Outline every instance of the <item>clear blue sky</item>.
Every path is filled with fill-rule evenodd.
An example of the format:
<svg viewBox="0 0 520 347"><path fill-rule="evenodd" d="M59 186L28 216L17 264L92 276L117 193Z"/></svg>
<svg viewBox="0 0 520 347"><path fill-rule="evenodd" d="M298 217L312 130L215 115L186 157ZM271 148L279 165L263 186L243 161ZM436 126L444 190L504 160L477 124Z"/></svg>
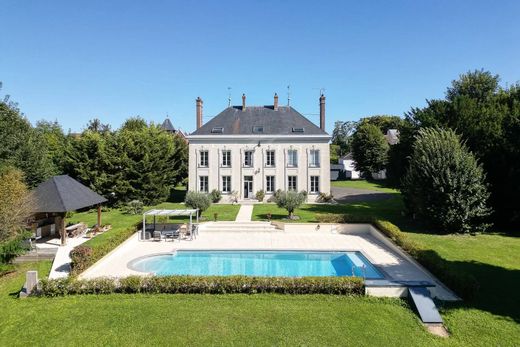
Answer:
<svg viewBox="0 0 520 347"><path fill-rule="evenodd" d="M520 1L296 1L42 1L2 0L0 6L0 79L4 85L0 95L10 94L33 124L38 119L58 120L66 130L80 131L89 119L97 117L117 128L127 117L138 115L150 121L162 122L168 112L174 125L192 132L195 126L195 100L198 95L204 99L206 121L227 106L228 87L232 87L232 102L239 105L242 92L247 94L249 104L272 104L273 92L279 92L281 104L286 102L286 86L291 85L293 106L317 123L319 88L325 88L327 99L327 127L330 133L334 120L355 120L363 116L377 114L402 114L413 106L423 106L426 98L442 98L446 88L459 74L470 70L484 68L501 75L503 84L520 80Z"/></svg>

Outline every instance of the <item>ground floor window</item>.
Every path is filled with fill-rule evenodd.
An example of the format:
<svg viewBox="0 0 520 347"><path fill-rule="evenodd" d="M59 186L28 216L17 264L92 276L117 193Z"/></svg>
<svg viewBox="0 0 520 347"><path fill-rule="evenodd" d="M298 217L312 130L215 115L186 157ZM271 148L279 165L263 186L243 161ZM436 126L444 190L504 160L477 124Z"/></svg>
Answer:
<svg viewBox="0 0 520 347"><path fill-rule="evenodd" d="M271 193L275 191L275 176L266 176L266 192Z"/></svg>
<svg viewBox="0 0 520 347"><path fill-rule="evenodd" d="M222 176L222 192L225 193L230 193L231 191L231 176Z"/></svg>
<svg viewBox="0 0 520 347"><path fill-rule="evenodd" d="M208 176L199 176L199 191L207 193L209 191L208 182Z"/></svg>
<svg viewBox="0 0 520 347"><path fill-rule="evenodd" d="M297 176L288 176L288 190L292 190L296 191L297 189Z"/></svg>
<svg viewBox="0 0 520 347"><path fill-rule="evenodd" d="M310 179L310 193L318 193L319 191L319 176L311 176Z"/></svg>

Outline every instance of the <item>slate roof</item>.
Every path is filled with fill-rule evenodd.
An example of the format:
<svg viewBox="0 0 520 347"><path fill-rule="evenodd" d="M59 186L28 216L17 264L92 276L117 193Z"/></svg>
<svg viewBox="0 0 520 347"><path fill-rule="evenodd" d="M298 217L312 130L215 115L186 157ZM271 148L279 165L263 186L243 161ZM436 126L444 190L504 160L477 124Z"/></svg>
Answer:
<svg viewBox="0 0 520 347"><path fill-rule="evenodd" d="M44 182L34 189L32 193L35 200L35 204L34 213L45 212L68 212L103 203L107 201L104 197L98 194L69 176L67 175L55 176Z"/></svg>
<svg viewBox="0 0 520 347"><path fill-rule="evenodd" d="M163 123L162 122L161 128L166 131L175 132L176 130L173 126L169 118L166 118Z"/></svg>
<svg viewBox="0 0 520 347"><path fill-rule="evenodd" d="M329 135L306 118L292 107L288 106L279 106L277 111L275 111L273 105L267 106L248 106L244 112L241 106L233 106L227 108L190 135L213 135L217 136L228 135L292 135L296 136L309 135ZM212 128L223 128L223 133L212 133ZM263 127L263 132L254 132L252 128L256 126ZM293 132L293 128L304 128L303 132L297 133Z"/></svg>

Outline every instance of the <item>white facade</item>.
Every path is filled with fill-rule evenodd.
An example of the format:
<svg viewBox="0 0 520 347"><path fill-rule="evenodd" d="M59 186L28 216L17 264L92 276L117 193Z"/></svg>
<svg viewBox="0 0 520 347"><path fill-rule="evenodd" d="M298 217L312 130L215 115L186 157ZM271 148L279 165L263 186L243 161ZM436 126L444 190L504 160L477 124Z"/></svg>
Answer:
<svg viewBox="0 0 520 347"><path fill-rule="evenodd" d="M189 135L189 190L196 191L210 192L215 189L222 192L223 202L232 202L236 193L238 199L255 199L256 192L262 190L267 194L264 201L270 198L277 189L288 190L295 188L298 192L304 190L308 192L308 201L315 201L320 192L330 194L330 184L329 135ZM274 162L270 162L274 157Z"/></svg>

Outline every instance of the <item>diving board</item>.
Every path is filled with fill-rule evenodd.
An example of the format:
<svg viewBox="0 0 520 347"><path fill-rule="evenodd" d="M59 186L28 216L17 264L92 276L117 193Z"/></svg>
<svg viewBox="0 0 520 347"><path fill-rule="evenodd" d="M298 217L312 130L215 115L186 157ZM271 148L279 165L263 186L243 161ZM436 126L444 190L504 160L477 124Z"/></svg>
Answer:
<svg viewBox="0 0 520 347"><path fill-rule="evenodd" d="M423 323L444 323L440 315L434 302L431 297L429 290L423 286L414 286L408 288L409 293L412 300L416 308Z"/></svg>

